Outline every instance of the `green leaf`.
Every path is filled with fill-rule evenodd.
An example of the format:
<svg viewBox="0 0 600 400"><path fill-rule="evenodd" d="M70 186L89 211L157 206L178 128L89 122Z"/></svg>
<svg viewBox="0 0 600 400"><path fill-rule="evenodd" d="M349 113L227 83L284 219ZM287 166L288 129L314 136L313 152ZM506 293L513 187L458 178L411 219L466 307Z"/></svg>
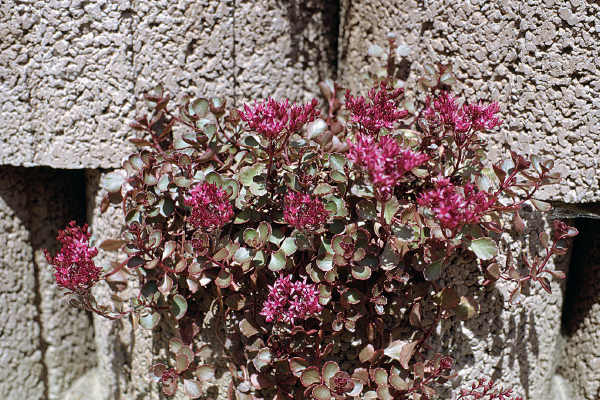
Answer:
<svg viewBox="0 0 600 400"><path fill-rule="evenodd" d="M370 46L367 52L369 55L377 57L380 56L385 53L385 51L381 46L377 45L374 45Z"/></svg>
<svg viewBox="0 0 600 400"><path fill-rule="evenodd" d="M195 100L191 105L192 110L193 110L197 117L202 118L200 119L205 118L208 114L209 108L209 104L208 100L204 98L202 98Z"/></svg>
<svg viewBox="0 0 600 400"><path fill-rule="evenodd" d="M497 244L493 239L484 237L470 241L466 241L467 249L473 251L478 258L484 260L488 260L496 256L498 252Z"/></svg>
<svg viewBox="0 0 600 400"><path fill-rule="evenodd" d="M225 269L222 269L219 273L215 282L219 287L224 288L228 287L231 283L232 277L230 272Z"/></svg>
<svg viewBox="0 0 600 400"><path fill-rule="evenodd" d="M243 237L245 242L249 245L253 247L259 247L260 241L260 235L258 231L252 228L247 228L244 232Z"/></svg>
<svg viewBox="0 0 600 400"><path fill-rule="evenodd" d="M363 199L356 206L356 210L359 217L364 220L377 220L377 212L375 207L373 203L369 200Z"/></svg>
<svg viewBox="0 0 600 400"><path fill-rule="evenodd" d="M439 279L441 271L443 264L446 259L446 257L440 259L435 261L427 266L424 271L424 276L426 280L430 281L434 281L438 279Z"/></svg>
<svg viewBox="0 0 600 400"><path fill-rule="evenodd" d="M329 167L334 170L338 170L343 171L345 163L345 159L342 155L333 153L329 155Z"/></svg>
<svg viewBox="0 0 600 400"><path fill-rule="evenodd" d="M156 312L154 312L141 317L140 318L140 326L141 326L145 329L150 330L154 329L156 327L160 321L160 314Z"/></svg>
<svg viewBox="0 0 600 400"><path fill-rule="evenodd" d="M531 202L535 208L539 211L543 212L547 212L551 210L552 209L552 205L549 203L538 200L532 199L530 199Z"/></svg>
<svg viewBox="0 0 600 400"><path fill-rule="evenodd" d="M157 207L160 211L161 216L167 217L171 215L175 210L175 203L170 197L166 196L160 199L157 205Z"/></svg>
<svg viewBox="0 0 600 400"><path fill-rule="evenodd" d="M333 263L333 255L329 253L321 253L317 259L316 263L320 270L325 272L328 271L332 270L334 266Z"/></svg>
<svg viewBox="0 0 600 400"><path fill-rule="evenodd" d="M379 264L380 268L386 271L391 270L397 267L401 259L400 254L398 254L392 245L390 241L388 241L379 259L381 264Z"/></svg>
<svg viewBox="0 0 600 400"><path fill-rule="evenodd" d="M285 253L281 248L280 250L279 250L275 253L271 255L271 259L268 268L272 271L278 271L284 268L285 268L287 259Z"/></svg>
<svg viewBox="0 0 600 400"><path fill-rule="evenodd" d="M271 236L272 232L272 228L270 224L267 222L263 221L259 224L258 229L258 231L260 236L260 240L264 243L268 242Z"/></svg>
<svg viewBox="0 0 600 400"><path fill-rule="evenodd" d="M245 247L241 247L236 251L234 256L236 261L241 264L251 261L254 258L255 252Z"/></svg>
<svg viewBox="0 0 600 400"><path fill-rule="evenodd" d="M115 193L121 191L121 186L126 180L122 175L116 172L110 172L104 176L103 180L102 185L105 190L110 193Z"/></svg>
<svg viewBox="0 0 600 400"><path fill-rule="evenodd" d="M254 148L258 148L260 147L260 143L258 142L254 136L249 135L240 139L240 143L242 146Z"/></svg>
<svg viewBox="0 0 600 400"><path fill-rule="evenodd" d="M178 320L182 318L185 314L187 310L188 305L184 297L177 293L173 298L169 306L170 311L174 318Z"/></svg>
<svg viewBox="0 0 600 400"><path fill-rule="evenodd" d="M259 182L252 182L250 185L249 189L251 193L258 197L263 196L267 194L266 183L267 182L261 181Z"/></svg>
<svg viewBox="0 0 600 400"><path fill-rule="evenodd" d="M436 294L433 298L435 303L440 305L445 310L449 310L453 309L459 305L461 298L452 288L445 287L442 291Z"/></svg>
<svg viewBox="0 0 600 400"><path fill-rule="evenodd" d="M364 280L368 279L371 275L371 270L369 267L357 265L353 265L351 270L352 276L356 279L360 280Z"/></svg>
<svg viewBox="0 0 600 400"><path fill-rule="evenodd" d="M282 250L286 256L290 256L290 255L294 254L297 249L297 247L295 243L295 239L291 237L286 237L281 245L280 250Z"/></svg>
<svg viewBox="0 0 600 400"><path fill-rule="evenodd" d="M315 189L312 194L315 196L324 196L333 193L333 187L325 183L323 183L318 185Z"/></svg>
<svg viewBox="0 0 600 400"><path fill-rule="evenodd" d="M389 226L392 222L393 218L400 208L399 202L395 196L392 196L384 205L383 203L383 207L384 219Z"/></svg>
<svg viewBox="0 0 600 400"><path fill-rule="evenodd" d="M460 303L455 307L451 311L455 313L461 320L466 320L471 318L476 315L479 311L479 306L477 302L471 298L466 296L461 296Z"/></svg>
<svg viewBox="0 0 600 400"><path fill-rule="evenodd" d="M348 303L353 304L358 304L361 300L363 296L361 292L357 289L353 288L345 291L342 296Z"/></svg>

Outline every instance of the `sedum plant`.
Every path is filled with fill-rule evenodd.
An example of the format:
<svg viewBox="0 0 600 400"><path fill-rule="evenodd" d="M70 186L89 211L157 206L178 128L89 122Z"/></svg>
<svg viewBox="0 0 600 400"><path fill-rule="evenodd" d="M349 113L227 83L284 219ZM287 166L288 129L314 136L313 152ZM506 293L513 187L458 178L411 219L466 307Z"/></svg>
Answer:
<svg viewBox="0 0 600 400"><path fill-rule="evenodd" d="M110 202L121 205L126 221L122 238L105 240L99 248L124 252L126 259L103 271L93 263L98 251L91 243L89 230L71 225L58 236L64 247L56 257L46 256L55 269L58 284L69 291L72 306L85 308L110 319L129 317L144 329L161 329L161 321L174 328L175 335L168 345L172 357L150 367L148 374L168 396L180 390L191 398L198 398L215 372L210 347L199 342L201 319L211 312L232 377L227 396L233 399L433 399L439 386L455 376L452 358L439 353L429 360L425 355L431 334L443 318L475 318L479 305L451 283L440 284L441 271L455 269L454 254L474 253L486 285L500 279L514 282L510 303L520 302L523 287L537 283L550 293L549 277L564 277L563 272L547 269L550 256L564 253L576 230L556 220L553 241L545 231L539 235L546 253L524 261L528 272L522 276L514 265L499 266L497 260L500 235L511 230L502 214L510 213L516 230L525 228L518 211L526 202L542 212L551 206L534 198L539 187L560 181L551 161L511 153L511 158L489 165L481 134L501 125L497 103L460 104L447 88L456 81L449 65L426 66L429 76L418 81L427 96L423 104L408 102L394 74L395 41L392 37L387 51L375 45L369 52L388 60L387 67L368 77L371 88L366 97L341 93L339 84L329 80L319 84L328 105L321 111L317 100L301 105L270 99L244 105L243 109L227 108L225 100L184 97L175 108L160 84L145 99L152 112L130 123L140 136L130 140L141 149L124 160L122 172L108 172L102 183L107 192L101 206L105 212ZM122 300L116 284L111 305L99 305L90 290L99 281L120 281L125 273L139 279L139 295ZM457 398L508 399L511 393L483 380L457 394ZM214 301L210 311L199 306L207 295ZM357 350L352 357L346 352L350 345Z"/></svg>

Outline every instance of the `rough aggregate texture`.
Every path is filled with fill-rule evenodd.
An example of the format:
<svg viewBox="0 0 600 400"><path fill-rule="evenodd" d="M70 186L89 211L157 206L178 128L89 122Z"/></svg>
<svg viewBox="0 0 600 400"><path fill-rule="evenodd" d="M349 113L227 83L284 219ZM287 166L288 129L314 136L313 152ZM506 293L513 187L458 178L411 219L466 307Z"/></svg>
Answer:
<svg viewBox="0 0 600 400"><path fill-rule="evenodd" d="M32 169L8 167L0 167L0 244L2 248L0 288L2 326L0 330L0 358L3 364L0 388L0 395L6 399L63 399L62 394L72 383L96 363L93 342L94 335L89 314L72 308L62 299L62 291L55 284L52 268L46 264L42 249L47 247L53 255L61 246L55 239L56 232L73 219L83 220L85 204L77 192L78 184L83 185L83 171L55 171L44 167Z"/></svg>
<svg viewBox="0 0 600 400"><path fill-rule="evenodd" d="M361 74L369 69L368 65L381 66L381 61L367 56L367 49L374 44L385 46L387 32L398 34L398 43L411 45L412 53L404 59L397 58L403 70L400 78L406 81L407 88L414 88L425 63L441 61L452 64L459 83L455 88L467 102L495 100L499 102L504 123L500 130L489 138L494 143L490 149L495 160L505 156L512 150L554 159L565 181L559 186L543 190L539 197L573 203L600 201L600 190L598 184L600 128L600 4L594 1L578 0L569 1L537 0L526 3L514 0L488 2L479 0L459 1L440 0L421 2L406 0L393 2L380 0L342 1L342 19L343 29L340 41L338 76L342 77L342 83L352 90L363 90Z"/></svg>
<svg viewBox="0 0 600 400"><path fill-rule="evenodd" d="M483 287L481 273L474 257L463 253L452 260L442 273L440 285L450 285L461 295L473 297L480 305L479 315L464 322L453 316L443 321L433 334L429 342L431 348L427 357L431 358L438 352L456 359L454 366L459 375L442 393L441 398L448 399L461 387L465 388L482 377L496 381L502 386L513 388L516 394L532 400L543 399L550 388L555 371L557 347L561 337L560 324L565 282L557 279L551 279L552 294L547 294L538 283L523 290L524 300L518 305L511 305L508 300L516 284L499 281L493 286ZM525 219L526 229L519 233L508 230L500 244L499 264L504 266L509 252L514 256L514 265L524 274L522 256L526 254L531 260L535 254L546 256L536 234L544 230L550 232L550 223L538 214ZM569 254L549 260L548 267L568 272ZM435 314L433 308L428 315ZM423 322L427 327L429 322Z"/></svg>
<svg viewBox="0 0 600 400"><path fill-rule="evenodd" d="M334 9L328 2L291 0L266 2L201 0L154 1L122 0L10 1L0 4L0 107L5 122L0 130L0 165L45 165L57 168L120 168L122 158L134 148L127 142L129 130L126 123L146 109L140 98L161 80L170 94L178 100L186 93L206 97L219 96L228 100L228 104L240 106L243 101L271 96L303 101L315 94L318 80L332 76L335 59L334 43L337 39Z"/></svg>

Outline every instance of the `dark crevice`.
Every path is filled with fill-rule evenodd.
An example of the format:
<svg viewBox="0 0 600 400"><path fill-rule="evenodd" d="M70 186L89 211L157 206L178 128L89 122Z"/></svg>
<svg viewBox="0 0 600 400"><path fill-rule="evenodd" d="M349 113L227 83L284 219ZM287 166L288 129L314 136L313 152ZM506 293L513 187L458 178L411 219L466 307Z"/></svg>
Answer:
<svg viewBox="0 0 600 400"><path fill-rule="evenodd" d="M232 51L231 51L233 62L233 75L232 73L233 81L233 105L237 107L237 93L240 88L237 79L238 70L236 54L236 39L237 41L236 32L237 27L236 22L236 4L234 1L233 8L232 17L233 21L232 36Z"/></svg>
<svg viewBox="0 0 600 400"><path fill-rule="evenodd" d="M36 261L34 256L33 263L34 268L35 296L34 303L36 310L36 316L33 318L35 323L40 329L38 346L37 346L41 353L41 358L40 363L42 367L41 376L44 388L44 398L49 399L49 387L48 368L46 362L46 355L48 344L44 338L45 332L44 325L41 317L43 312L42 308L41 283L40 285L41 270L39 265ZM33 233L32 238L33 240Z"/></svg>
<svg viewBox="0 0 600 400"><path fill-rule="evenodd" d="M562 334L568 337L573 336L583 325L594 305L600 301L600 219L584 218L576 218L575 227L579 230L579 234L574 238L572 256L569 269L562 315Z"/></svg>

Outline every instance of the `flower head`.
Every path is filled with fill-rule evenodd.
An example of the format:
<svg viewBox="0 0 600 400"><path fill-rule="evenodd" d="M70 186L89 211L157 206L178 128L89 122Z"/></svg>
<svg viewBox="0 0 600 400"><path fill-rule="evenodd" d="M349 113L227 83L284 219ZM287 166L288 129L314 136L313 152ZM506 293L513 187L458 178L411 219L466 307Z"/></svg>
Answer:
<svg viewBox="0 0 600 400"><path fill-rule="evenodd" d="M352 115L352 121L358 124L360 131L365 134L377 136L383 127L389 130L394 129L394 124L400 120L408 116L408 110L398 110L399 100L402 96L404 92L404 88L395 89L388 83L382 82L379 88L374 87L369 91L368 96L372 103L368 103L364 97L353 97L348 90L346 93L346 101L345 105Z"/></svg>
<svg viewBox="0 0 600 400"><path fill-rule="evenodd" d="M386 200L392 193L394 188L408 172L426 162L429 158L426 154L401 147L397 140L388 135L381 137L377 143L375 137L363 135L359 133L357 136L357 144L348 141L349 149L349 153L348 158L359 166L365 169L377 192Z"/></svg>
<svg viewBox="0 0 600 400"><path fill-rule="evenodd" d="M438 140L450 135L454 135L456 142L460 146L470 140L474 133L485 130L491 129L502 124L502 121L494 115L500 110L497 102L493 102L486 108L480 100L478 104L463 105L459 107L456 102L457 99L451 93L443 92L436 99L427 98L425 108L422 112L419 124L428 136Z"/></svg>
<svg viewBox="0 0 600 400"><path fill-rule="evenodd" d="M56 239L64 245L54 258L53 258L45 248L44 253L48 264L53 265L55 269L55 275L56 281L59 286L80 294L86 293L100 278L101 268L97 267L92 259L98 254L98 249L90 246L89 241L91 234L86 223L83 227L77 226L75 221L71 221L65 230L60 230Z"/></svg>
<svg viewBox="0 0 600 400"><path fill-rule="evenodd" d="M435 188L424 193L417 199L418 204L423 207L428 207L435 215L442 227L451 229L455 232L462 228L466 224L473 224L479 222L480 217L495 204L496 198L484 192L480 192L476 191L474 185L467 183L462 186L457 186L451 183L449 178L443 178L434 182Z"/></svg>
<svg viewBox="0 0 600 400"><path fill-rule="evenodd" d="M195 186L189 193L190 196L184 199L184 205L192 208L192 214L190 218L190 222L194 227L209 231L223 227L234 215L233 209L228 200L229 196L225 191L219 188L214 184L206 182Z"/></svg>
<svg viewBox="0 0 600 400"><path fill-rule="evenodd" d="M294 323L296 319L304 320L312 316L318 315L323 307L319 303L319 295L315 284L306 284L306 278L302 281L291 282L291 276L285 277L279 277L275 282L273 286L269 286L269 293L268 298L265 302L260 314L266 317L267 322L273 321Z"/></svg>
<svg viewBox="0 0 600 400"><path fill-rule="evenodd" d="M285 221L297 229L314 229L320 225L326 223L331 212L326 210L322 202L318 199L311 199L311 196L307 194L303 194L292 191L288 191L285 198L284 217Z"/></svg>
<svg viewBox="0 0 600 400"><path fill-rule="evenodd" d="M287 99L280 102L270 99L257 103L253 106L244 105L244 111L240 113L241 119L246 122L251 129L262 135L269 140L273 140L278 139L283 133L296 131L308 122L312 122L321 113L316 108L319 102L315 99L303 106L297 106L294 102L291 106Z"/></svg>

